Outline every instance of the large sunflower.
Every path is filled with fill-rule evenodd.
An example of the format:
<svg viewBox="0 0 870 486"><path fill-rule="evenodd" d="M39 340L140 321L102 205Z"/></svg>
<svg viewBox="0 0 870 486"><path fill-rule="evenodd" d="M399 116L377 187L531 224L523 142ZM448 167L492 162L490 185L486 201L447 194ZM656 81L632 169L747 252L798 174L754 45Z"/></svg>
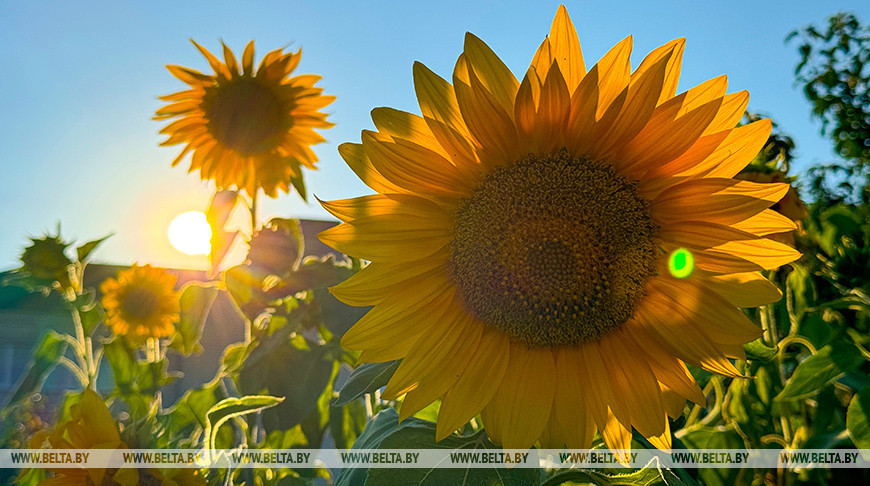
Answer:
<svg viewBox="0 0 870 486"><path fill-rule="evenodd" d="M597 429L610 449L629 449L632 427L663 449L671 447L668 416L679 417L687 399L703 405L706 401L685 364L730 376L741 376L729 358L745 359L741 346L762 333L739 309L778 301L782 293L758 272L794 261L800 254L763 236L795 227L791 221L767 208L787 193L787 184L760 184L732 179L766 141L772 125L767 119L734 129L747 107L748 93L727 94L724 75L676 96L684 39L678 39L652 51L632 73L629 63L632 37L621 41L587 72L574 26L562 5L521 83L483 41L468 33L450 84L417 62L413 71L422 117L387 108L372 111L377 132L363 131L361 144L342 144L340 153L359 177L379 194L324 203L325 208L345 223L319 234L322 240L340 251L372 261L365 269L331 290L346 304L375 306L342 337L345 347L362 350L362 363L403 359L382 395L389 400L406 394L399 415L405 418L441 397L436 438L442 439L480 412L489 437L507 448L526 449L538 441L545 447L588 448ZM678 279L668 274L668 256L679 247L692 251L696 269L690 278Z"/></svg>
<svg viewBox="0 0 870 486"><path fill-rule="evenodd" d="M121 271L116 279L110 278L103 282L100 288L103 295L102 304L107 314L106 322L115 334L122 335L135 340L152 337L156 338L170 336L174 331L174 323L179 319L180 307L180 294L174 290L178 278L161 269L154 268L149 265L141 266L135 265L129 269Z"/></svg>
<svg viewBox="0 0 870 486"><path fill-rule="evenodd" d="M288 192L293 179L302 179L301 165L314 170L317 157L309 146L326 140L313 129L333 126L319 110L333 102L336 97L322 95L322 89L313 86L321 76L303 75L289 77L300 61L301 51L284 53L282 49L273 50L266 55L254 72L254 42L250 41L243 52L241 68L230 48L223 44L224 63L196 42L192 41L213 68L214 75L208 75L189 68L173 65L166 66L174 76L189 85L191 89L160 97L170 104L157 110L155 120L181 117L159 131L170 136L161 145L187 144L171 165L176 166L188 153L192 152L190 171L198 169L203 180L213 179L219 188L238 187L253 195L259 187L268 195L275 198L278 190Z"/></svg>

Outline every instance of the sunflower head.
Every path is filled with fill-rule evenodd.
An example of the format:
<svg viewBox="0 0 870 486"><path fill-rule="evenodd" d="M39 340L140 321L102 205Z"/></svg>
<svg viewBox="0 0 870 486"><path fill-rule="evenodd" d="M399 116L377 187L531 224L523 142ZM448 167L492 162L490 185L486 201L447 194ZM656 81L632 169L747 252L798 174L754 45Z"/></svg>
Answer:
<svg viewBox="0 0 870 486"><path fill-rule="evenodd" d="M282 276L294 269L298 263L303 253L302 242L302 237L299 226L298 221L278 218L274 218L265 225L255 232L249 243L249 248L247 259L253 266L263 270L270 274Z"/></svg>
<svg viewBox="0 0 870 486"><path fill-rule="evenodd" d="M728 94L724 75L677 94L684 39L677 39L651 52L633 71L630 65L632 37L625 38L587 71L574 27L563 5L521 80L478 38L468 33L450 83L417 62L413 71L421 116L383 107L371 112L377 131L363 131L361 144L343 144L339 151L352 170L378 194L322 203L327 210L345 222L318 235L328 246L372 263L330 291L346 304L374 307L343 336L342 345L362 350L361 363L403 359L382 394L387 400L404 396L399 417L409 417L436 399L441 399L436 438L442 439L479 413L490 438L508 448L527 448L538 442L546 448L587 448L597 430L611 449L630 449L632 428L661 448L670 448L669 417L679 417L687 399L703 405L707 401L685 365L689 364L730 376L741 376L729 358L745 358L741 345L760 336L761 330L738 309L777 301L782 293L758 272L794 261L799 253L764 236L794 229L794 222L768 208L787 193L788 184L747 182L733 178L762 148L772 128L768 119L737 127L749 100L746 91Z"/></svg>
<svg viewBox="0 0 870 486"><path fill-rule="evenodd" d="M301 57L301 51L284 53L282 49L271 51L262 60L258 68L254 70L254 41L249 42L243 53L240 66L231 50L223 44L224 63L196 42L191 41L207 60L215 74L205 74L189 68L173 65L166 66L172 74L189 85L189 89L161 97L169 104L157 110L155 120L179 118L159 131L169 136L161 145L186 144L173 163L174 167L191 151L190 171L199 170L203 180L214 180L219 188L239 188L253 194L261 187L268 196L275 197L278 191L289 192L291 184L301 187L303 166L314 170L317 157L309 146L326 140L313 129L333 126L319 110L332 102L335 97L322 95L322 89L313 86L321 77L314 75L291 76Z"/></svg>
<svg viewBox="0 0 870 486"><path fill-rule="evenodd" d="M59 235L53 236L46 235L40 238L30 238L31 244L25 248L20 258L22 265L20 270L39 280L49 282L57 282L63 289L71 286L70 273L70 266L74 263L65 252L70 243L63 241Z"/></svg>
<svg viewBox="0 0 870 486"><path fill-rule="evenodd" d="M157 338L169 336L174 332L174 324L179 318L180 306L179 302L180 294L174 290L178 278L161 269L154 268L149 265L141 266L135 265L131 268L120 272L116 278L110 278L103 282L100 288L103 295L102 304L107 314L107 323L115 334L125 336L134 340L140 340L144 338Z"/></svg>

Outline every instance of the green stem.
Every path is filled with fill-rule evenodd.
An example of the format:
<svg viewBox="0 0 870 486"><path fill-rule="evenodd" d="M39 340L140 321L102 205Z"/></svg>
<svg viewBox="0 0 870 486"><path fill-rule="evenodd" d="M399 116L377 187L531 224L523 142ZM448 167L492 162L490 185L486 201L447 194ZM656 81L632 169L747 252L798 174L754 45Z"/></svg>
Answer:
<svg viewBox="0 0 870 486"><path fill-rule="evenodd" d="M159 338L152 337L148 338L147 347L147 360L152 364L161 360L161 350ZM159 414L162 410L162 391L158 389L155 394L156 407ZM154 367L152 367L151 370L155 384L158 383L158 377Z"/></svg>
<svg viewBox="0 0 870 486"><path fill-rule="evenodd" d="M79 380L83 387L88 387L88 378L87 376L76 363L69 359L64 356L62 356L58 359L58 363L66 368Z"/></svg>
<svg viewBox="0 0 870 486"><path fill-rule="evenodd" d="M257 220L258 192L260 191L256 188L251 196L250 214L251 220L251 236L252 238L258 227Z"/></svg>
<svg viewBox="0 0 870 486"><path fill-rule="evenodd" d="M74 347L77 352L76 355L80 364L79 369L86 373L86 380L84 384L86 388L96 388L96 370L94 365L92 343L91 339L85 335L80 315L77 308L74 305L71 312L76 336L75 337L78 345Z"/></svg>

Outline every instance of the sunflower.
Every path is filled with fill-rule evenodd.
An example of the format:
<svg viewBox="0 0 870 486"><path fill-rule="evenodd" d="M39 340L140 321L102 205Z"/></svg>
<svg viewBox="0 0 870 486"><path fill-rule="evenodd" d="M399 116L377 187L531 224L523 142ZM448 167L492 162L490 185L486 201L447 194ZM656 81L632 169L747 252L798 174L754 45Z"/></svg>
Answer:
<svg viewBox="0 0 870 486"><path fill-rule="evenodd" d="M126 449L127 445L121 440L117 425L103 400L92 389L86 389L83 393L80 401L71 407L70 418L58 424L46 437L52 449ZM76 485L134 486L139 483L139 475L136 469L128 468L115 469L95 468L78 469L50 468L56 475L40 482L39 486L49 486ZM37 434L31 442L31 448L39 447L47 434Z"/></svg>
<svg viewBox="0 0 870 486"><path fill-rule="evenodd" d="M745 359L742 346L762 333L739 309L777 301L782 293L758 272L796 260L798 252L763 236L795 227L789 219L767 209L787 192L788 184L762 184L732 179L766 141L772 125L768 119L736 128L748 102L747 92L727 94L724 75L676 95L684 39L654 49L632 73L629 63L632 37L622 40L587 72L574 26L562 5L521 83L483 41L468 33L450 84L417 62L412 70L422 116L381 107L371 112L377 131L363 131L361 144L342 144L339 151L353 171L378 194L322 203L327 210L345 222L318 235L336 250L371 261L367 267L331 290L346 304L375 306L341 339L345 347L362 350L360 362L403 360L383 392L384 399L404 397L399 417L408 417L440 397L436 439L441 440L479 413L490 437L505 448L527 449L537 441L544 447L587 448L597 430L611 449L630 449L632 427L664 450L671 445L668 417L679 417L688 399L704 406L705 397L686 368L688 364L728 376L741 376L729 358ZM667 271L668 256L681 247L692 253L695 269L690 278L675 278Z"/></svg>
<svg viewBox="0 0 870 486"><path fill-rule="evenodd" d="M156 338L170 336L174 331L174 324L179 318L180 306L179 302L180 294L174 290L178 278L163 270L146 265L142 266L136 265L119 273L117 279L110 278L103 282L100 289L103 294L102 304L107 313L107 323L115 334L137 339L152 337Z"/></svg>
<svg viewBox="0 0 870 486"><path fill-rule="evenodd" d="M61 288L67 288L72 285L70 277L70 267L73 263L65 252L70 243L63 241L58 233L55 237L47 234L40 238L30 238L31 245L25 248L20 258L23 266L19 269L38 280L48 282L57 282Z"/></svg>
<svg viewBox="0 0 870 486"><path fill-rule="evenodd" d="M319 110L333 102L336 97L322 95L322 89L313 87L321 76L305 75L289 77L300 61L301 51L284 53L282 49L274 50L265 55L255 73L254 66L254 42L250 41L243 52L241 67L230 49L223 43L224 63L196 42L191 40L211 65L214 75L208 75L182 66L168 65L168 70L176 77L189 85L190 89L161 97L168 105L156 110L156 121L180 117L159 132L170 137L160 145L187 144L171 165L176 166L188 153L192 152L190 171L199 169L202 180L214 180L219 188L240 188L252 195L261 187L269 197L275 197L278 191L289 192L291 183L302 181L301 165L314 170L317 157L309 146L326 140L313 129L333 126Z"/></svg>

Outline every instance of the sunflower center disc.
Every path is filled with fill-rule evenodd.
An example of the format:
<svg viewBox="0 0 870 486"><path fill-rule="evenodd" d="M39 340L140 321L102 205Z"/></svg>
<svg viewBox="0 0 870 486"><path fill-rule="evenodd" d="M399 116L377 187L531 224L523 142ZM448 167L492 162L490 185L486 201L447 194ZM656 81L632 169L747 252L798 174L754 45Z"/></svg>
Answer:
<svg viewBox="0 0 870 486"><path fill-rule="evenodd" d="M153 314L159 306L159 298L154 292L149 289L141 287L134 287L129 290L123 298L121 305L121 309L125 318L132 319L143 319Z"/></svg>
<svg viewBox="0 0 870 486"><path fill-rule="evenodd" d="M268 151L278 144L277 136L288 128L282 115L282 106L276 94L268 87L251 78L237 78L226 84L211 89L204 101L208 129L213 136L224 145L245 155L252 155Z"/></svg>
<svg viewBox="0 0 870 486"><path fill-rule="evenodd" d="M638 194L634 184L619 176L609 166L563 153L552 155L529 155L513 165L493 170L461 205L457 213L451 263L452 277L469 311L482 321L531 346L572 345L595 338L618 327L631 316L635 306L644 293L644 284L655 272L656 250L653 237L657 229L649 214L649 203Z"/></svg>

